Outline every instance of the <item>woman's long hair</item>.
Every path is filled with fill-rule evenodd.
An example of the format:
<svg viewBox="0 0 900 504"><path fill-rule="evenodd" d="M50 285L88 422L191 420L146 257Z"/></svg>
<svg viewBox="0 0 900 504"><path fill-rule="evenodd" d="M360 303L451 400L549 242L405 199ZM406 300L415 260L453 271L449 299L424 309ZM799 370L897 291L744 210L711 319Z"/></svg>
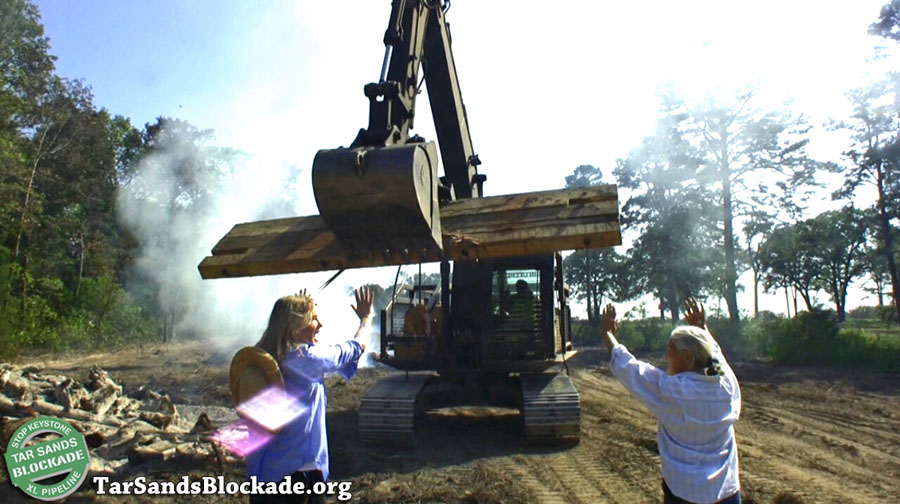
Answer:
<svg viewBox="0 0 900 504"><path fill-rule="evenodd" d="M314 302L313 298L304 291L297 294L282 297L275 302L269 319L268 326L256 346L267 351L280 365L291 344L291 335L307 327L312 323Z"/></svg>

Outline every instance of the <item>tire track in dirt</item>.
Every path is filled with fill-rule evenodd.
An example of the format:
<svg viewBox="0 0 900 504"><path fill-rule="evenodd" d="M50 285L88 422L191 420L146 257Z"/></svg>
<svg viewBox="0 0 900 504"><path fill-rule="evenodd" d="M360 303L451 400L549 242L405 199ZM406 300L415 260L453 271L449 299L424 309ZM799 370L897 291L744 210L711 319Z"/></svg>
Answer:
<svg viewBox="0 0 900 504"><path fill-rule="evenodd" d="M900 451L900 434L894 435L889 434L889 426L883 424L882 429L878 429L862 426L851 418L835 415L829 415L824 421L818 412L813 412L800 407L783 407L755 406L761 411L765 412L771 416L778 415L792 425L796 425L801 434L812 435L824 439L833 438L825 443L841 447L852 447L851 452L859 452L868 456L884 457L888 460L896 461L898 451ZM854 436L848 436L848 432L852 432Z"/></svg>
<svg viewBox="0 0 900 504"><path fill-rule="evenodd" d="M577 448L570 452L549 457L515 457L516 462L527 468L526 472L537 475L534 479L544 492L536 494L539 502L582 504L640 502L646 501L646 496L642 493L634 491L632 487L622 480L621 475L612 472L584 450Z"/></svg>
<svg viewBox="0 0 900 504"><path fill-rule="evenodd" d="M746 398L751 401L757 396L765 397L769 406L796 410L828 422L842 423L851 422L855 425L880 431L884 423L894 423L896 428L898 422L896 416L884 411L900 411L900 399L888 395L866 394L851 391L839 393L826 391L819 393L796 389L804 385L795 387L786 386L772 390L767 388L751 385L746 388Z"/></svg>
<svg viewBox="0 0 900 504"><path fill-rule="evenodd" d="M623 488L621 478L610 470L606 461L601 462L593 454L589 454L587 449L583 447L579 447L572 455L570 465L574 467L577 476L612 502L617 502L619 496L626 492L628 488Z"/></svg>
<svg viewBox="0 0 900 504"><path fill-rule="evenodd" d="M900 451L900 433L898 433L896 424L892 427L889 422L883 422L867 421L855 416L823 411L811 408L791 405L776 406L759 407L769 412L774 412L787 417L792 417L799 423L807 425L811 422L821 431L840 438L845 442L856 442L867 441L866 447L891 457L896 457ZM851 440L845 435L850 429L854 434L868 436L868 439L856 436Z"/></svg>
<svg viewBox="0 0 900 504"><path fill-rule="evenodd" d="M867 413L884 406L884 402L895 402L897 398L870 394L864 397L852 390L836 393L833 386L823 391L826 384L803 383L774 388L747 386L744 402L744 414L737 426L738 440L740 447L742 480L749 485L774 492L787 491L797 496L806 495L803 502L900 502L900 493L896 489L897 478L900 474L900 460L896 455L900 442L900 435L894 435L900 423L890 415L872 416Z"/></svg>
<svg viewBox="0 0 900 504"><path fill-rule="evenodd" d="M769 450L755 451L745 447L741 462L741 473L742 487L753 487L755 492L773 497L779 494L788 493L801 498L803 503L830 502L848 504L865 504L873 502L895 502L884 500L884 493L875 493L869 485L849 481L831 469L822 470L810 467L808 457L815 459L815 455L805 452L798 452L786 447L778 447L777 443L773 443Z"/></svg>
<svg viewBox="0 0 900 504"><path fill-rule="evenodd" d="M894 436L896 422L889 414L866 419L866 409L878 408L876 400L887 410L882 396L865 397L866 404L861 407L855 404L859 397L851 391L850 400L841 397L825 411L819 402L822 393L813 388L810 402L790 399L783 389L761 390L749 384L745 395L742 419L736 425L741 461L742 488L757 502L773 502L780 494L797 496L803 502L838 502L859 503L877 501L898 493L892 488L900 471L895 453L900 447L900 436ZM575 374L576 385L582 397L584 441L616 446L604 452L620 457L614 470L626 485L644 490L644 497L632 498L632 502L655 501L659 499L659 458L655 451L656 422L641 404L632 398L603 368L596 370L580 370ZM872 465L896 470L873 471Z"/></svg>
<svg viewBox="0 0 900 504"><path fill-rule="evenodd" d="M582 502L586 504L597 502L640 502L644 496L640 493L635 493L632 485L610 469L610 460L600 460L595 453L588 453L589 449L580 447L570 454L555 457L551 462L553 469L553 475L566 490L570 502Z"/></svg>
<svg viewBox="0 0 900 504"><path fill-rule="evenodd" d="M507 457L496 459L495 464L491 465L501 472L515 476L521 486L523 486L533 498L537 504L566 504L567 500L563 496L547 487L543 482L534 477L533 472L529 466L523 462L524 456L518 456L514 457Z"/></svg>
<svg viewBox="0 0 900 504"><path fill-rule="evenodd" d="M772 426L782 430L792 429L792 434L806 436L839 454L882 458L889 463L899 463L897 456L900 451L900 421L891 417L873 418L865 413L868 406L864 404L844 406L844 411L824 411L816 404L795 402L787 405L772 405L772 401L759 401L755 399L748 402L750 409L750 419L768 421Z"/></svg>
<svg viewBox="0 0 900 504"><path fill-rule="evenodd" d="M581 460L579 465L587 478L609 487L609 502L653 502L661 498L659 466L655 434L655 421L641 404L633 400L614 378L587 370L576 373L574 377L582 400L582 445L574 457Z"/></svg>
<svg viewBox="0 0 900 504"><path fill-rule="evenodd" d="M739 424L738 431L739 444L742 437L752 439L741 447L742 477L764 469L764 473L779 475L779 478L769 478L774 482L786 482L789 489L811 488L814 495L833 496L835 502L864 502L876 500L896 485L896 475L900 470L897 459L878 451L871 451L852 440L836 443L838 447L824 446L823 439L827 439L805 416L781 414L780 427L767 422L757 424L753 418ZM855 455L847 446L860 451L861 455ZM774 414L784 413L775 409ZM873 471L874 466L881 470ZM761 407L765 412L769 408Z"/></svg>
<svg viewBox="0 0 900 504"><path fill-rule="evenodd" d="M564 453L550 456L530 456L520 455L498 459L497 464L500 470L515 476L539 504L584 504L630 502L643 502L645 496L631 492L622 483L621 477L602 465L603 464L580 447Z"/></svg>

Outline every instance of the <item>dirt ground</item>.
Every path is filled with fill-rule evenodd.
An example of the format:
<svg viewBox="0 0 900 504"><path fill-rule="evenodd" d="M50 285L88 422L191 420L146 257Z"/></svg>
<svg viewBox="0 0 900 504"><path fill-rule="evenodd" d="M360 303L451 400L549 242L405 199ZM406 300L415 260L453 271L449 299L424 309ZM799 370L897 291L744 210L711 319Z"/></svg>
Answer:
<svg viewBox="0 0 900 504"><path fill-rule="evenodd" d="M418 425L415 447L404 449L361 446L356 435L357 409L362 393L390 370L366 368L349 383L334 377L327 380L332 480L352 480L353 502L582 503L638 503L662 501L655 421L612 377L606 364L607 352L583 348L569 366L582 401L582 437L577 447L539 447L523 445L516 411L491 408L448 409L428 414ZM736 427L740 453L740 473L744 503L847 503L900 502L900 376L804 368L782 368L759 362L733 362L743 392L743 413ZM221 406L231 405L226 380L230 351L213 351L205 344L189 342L83 355L28 357L17 361L84 380L91 364L99 364L128 390L143 386L169 394L176 403ZM245 498L216 496L188 498L97 496L88 481L67 502L241 502ZM147 468L149 479L179 479L182 474L203 475L224 474L227 480L241 481L245 476L242 464L227 464L223 467ZM27 502L18 490L10 486L4 473L0 479L0 501Z"/></svg>

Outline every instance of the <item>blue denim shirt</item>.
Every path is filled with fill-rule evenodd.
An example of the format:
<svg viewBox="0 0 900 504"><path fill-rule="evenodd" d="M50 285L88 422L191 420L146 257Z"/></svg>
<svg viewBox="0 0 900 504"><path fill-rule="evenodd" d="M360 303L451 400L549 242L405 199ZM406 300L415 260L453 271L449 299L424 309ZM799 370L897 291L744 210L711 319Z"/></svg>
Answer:
<svg viewBox="0 0 900 504"><path fill-rule="evenodd" d="M321 470L326 481L329 476L329 464L325 417L327 401L324 383L325 373L337 372L348 380L356 373L358 360L364 351L360 344L352 340L336 344L308 344L289 350L280 366L284 380L286 392L291 396L297 398L304 407L301 414L282 428L268 444L245 457L248 476L257 476L259 481L280 481L286 476L296 471Z"/></svg>

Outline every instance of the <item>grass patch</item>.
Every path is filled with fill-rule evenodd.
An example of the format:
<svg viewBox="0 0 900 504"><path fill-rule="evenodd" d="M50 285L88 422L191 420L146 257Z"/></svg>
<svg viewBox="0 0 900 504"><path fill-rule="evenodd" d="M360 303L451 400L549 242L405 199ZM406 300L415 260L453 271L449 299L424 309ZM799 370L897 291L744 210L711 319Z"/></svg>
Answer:
<svg viewBox="0 0 900 504"><path fill-rule="evenodd" d="M710 318L709 323L712 331L731 359L767 358L777 363L824 366L885 372L900 372L900 326L879 316L877 309L869 309L863 318L859 312L840 325L833 311L821 310L800 313L797 317L787 318L770 315L743 320L738 331L726 319ZM617 336L618 340L632 350L664 352L671 331L677 324L658 318L646 318L637 320L621 320ZM573 321L573 332L575 343L581 345L602 345L599 327L592 327L585 321Z"/></svg>

